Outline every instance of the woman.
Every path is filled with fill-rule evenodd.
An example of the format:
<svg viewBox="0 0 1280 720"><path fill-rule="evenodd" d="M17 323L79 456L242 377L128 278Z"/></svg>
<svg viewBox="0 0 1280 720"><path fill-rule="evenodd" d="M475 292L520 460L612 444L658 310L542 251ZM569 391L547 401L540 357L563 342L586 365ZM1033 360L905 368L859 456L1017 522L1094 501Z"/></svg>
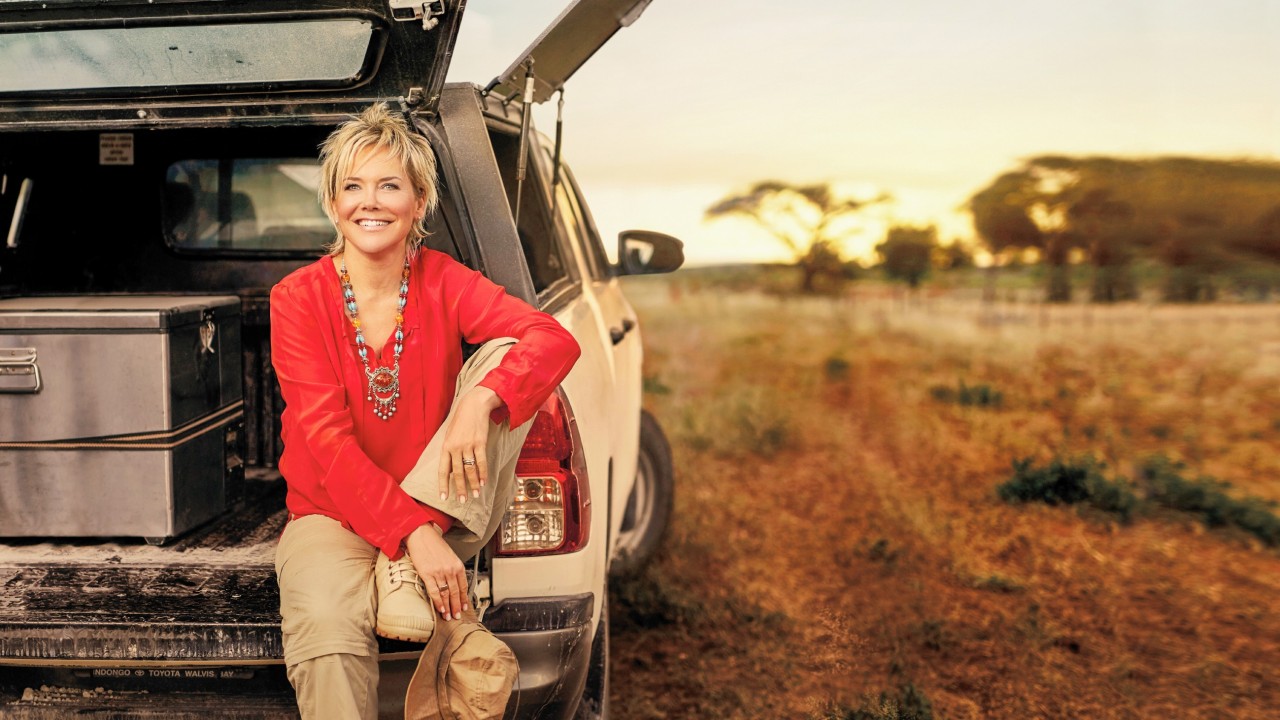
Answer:
<svg viewBox="0 0 1280 720"><path fill-rule="evenodd" d="M512 495L515 462L533 414L566 375L580 352L576 342L554 319L507 295L501 288L443 254L422 248L426 216L437 204L435 160L427 140L380 103L335 130L322 146L320 200L337 232L328 256L284 278L271 292L272 359L286 405L282 420L284 450L279 466L287 484L290 516L277 550L285 663L304 718L375 718L377 713L377 635L427 642L437 622L452 622L470 609L463 560L479 551L492 535ZM485 344L463 365L461 341Z"/></svg>

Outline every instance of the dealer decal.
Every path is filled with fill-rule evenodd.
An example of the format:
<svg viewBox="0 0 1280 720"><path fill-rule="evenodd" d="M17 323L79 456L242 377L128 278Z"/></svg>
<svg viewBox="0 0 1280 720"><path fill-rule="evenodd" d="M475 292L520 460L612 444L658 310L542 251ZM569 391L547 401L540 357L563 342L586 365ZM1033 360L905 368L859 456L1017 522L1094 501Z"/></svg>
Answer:
<svg viewBox="0 0 1280 720"><path fill-rule="evenodd" d="M254 676L253 670L218 668L95 668L91 672L91 676L97 678L156 678L179 679L250 679Z"/></svg>

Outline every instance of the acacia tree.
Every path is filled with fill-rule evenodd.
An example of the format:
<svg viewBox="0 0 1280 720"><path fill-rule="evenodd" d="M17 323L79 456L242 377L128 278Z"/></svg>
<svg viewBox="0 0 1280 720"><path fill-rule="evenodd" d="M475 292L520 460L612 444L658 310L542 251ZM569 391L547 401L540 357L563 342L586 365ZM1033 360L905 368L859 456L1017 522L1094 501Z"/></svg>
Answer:
<svg viewBox="0 0 1280 720"><path fill-rule="evenodd" d="M1002 174L988 186L970 198L968 205L974 219L975 230L992 252L998 254L1006 250L1036 249L1041 253L1049 268L1046 296L1050 302L1070 301L1071 291L1069 271L1066 266L1072 244L1077 239L1072 234L1053 228L1042 228L1032 217L1039 210L1041 216L1050 216L1054 208L1053 195L1042 190L1040 180L1029 168Z"/></svg>
<svg viewBox="0 0 1280 720"><path fill-rule="evenodd" d="M930 269L934 253L938 248L936 226L917 227L901 225L891 228L882 242L876 245L875 250L881 258L883 269L888 277L905 281L913 289L917 288Z"/></svg>
<svg viewBox="0 0 1280 720"><path fill-rule="evenodd" d="M1112 302L1137 299L1138 293L1131 266L1135 245L1142 231L1134 226L1134 210L1129 202L1113 199L1111 189L1090 189L1063 200L1074 246L1083 248L1094 267L1091 299L1096 302Z"/></svg>
<svg viewBox="0 0 1280 720"><path fill-rule="evenodd" d="M843 276L844 264L841 251L843 243L859 229L851 220L870 205L890 200L886 194L869 200L836 197L828 183L808 185L793 185L778 181L764 181L755 184L745 193L726 196L707 209L703 216L709 220L729 216L737 216L751 220L784 245L792 255L795 263L802 273L801 288L803 292L815 292L820 277L835 278Z"/></svg>

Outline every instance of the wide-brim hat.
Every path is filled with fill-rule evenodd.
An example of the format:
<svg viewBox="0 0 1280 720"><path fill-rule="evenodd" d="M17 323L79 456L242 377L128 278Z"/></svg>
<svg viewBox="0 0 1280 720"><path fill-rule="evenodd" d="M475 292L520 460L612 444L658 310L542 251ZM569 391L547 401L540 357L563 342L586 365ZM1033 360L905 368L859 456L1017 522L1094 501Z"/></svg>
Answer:
<svg viewBox="0 0 1280 720"><path fill-rule="evenodd" d="M499 720L507 707L518 672L518 663L512 650L480 623L473 610L467 610L457 621L445 622L438 618L433 634L423 651L406 693L405 720L424 720L442 718L449 720Z"/></svg>

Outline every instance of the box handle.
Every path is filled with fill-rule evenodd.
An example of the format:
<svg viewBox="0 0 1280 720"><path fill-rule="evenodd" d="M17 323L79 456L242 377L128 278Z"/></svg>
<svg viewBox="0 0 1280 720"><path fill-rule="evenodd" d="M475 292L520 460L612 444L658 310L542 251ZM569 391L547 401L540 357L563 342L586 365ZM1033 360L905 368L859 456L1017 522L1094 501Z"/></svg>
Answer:
<svg viewBox="0 0 1280 720"><path fill-rule="evenodd" d="M0 348L0 393L38 393L43 386L37 360L37 348Z"/></svg>

